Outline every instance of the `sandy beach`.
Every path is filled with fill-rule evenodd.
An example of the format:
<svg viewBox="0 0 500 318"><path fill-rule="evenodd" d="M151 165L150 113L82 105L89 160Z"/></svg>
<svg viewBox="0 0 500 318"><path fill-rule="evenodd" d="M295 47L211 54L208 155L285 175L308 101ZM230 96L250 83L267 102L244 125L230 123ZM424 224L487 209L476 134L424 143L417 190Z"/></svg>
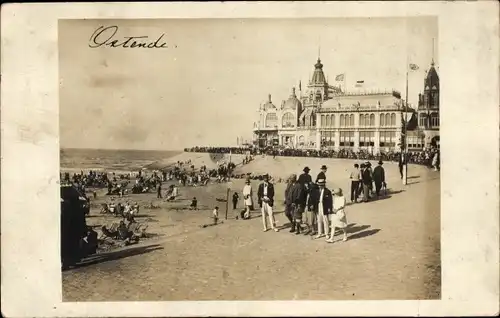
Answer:
<svg viewBox="0 0 500 318"><path fill-rule="evenodd" d="M254 161L236 169L236 173L268 173L275 177L277 222L282 229L279 233L269 232L263 233L259 211L254 211L252 220L235 220L234 215L242 209L242 201L235 212L229 204L227 221L225 219L226 203L220 201L226 197L228 184L209 183L206 187L180 187L180 197L173 202L155 198L157 193L131 194L115 200L121 201L138 202L141 207L138 222L147 222L149 237L134 245L103 251L85 260L81 266L63 272L63 301L143 301L166 300L316 300L383 299L436 299L440 297L440 174L421 166L409 166L409 185L402 186L396 163L384 164L389 191L386 198L373 202L350 205L346 210L349 223L349 241L342 243L340 234L332 245L321 240L314 240L309 236L291 234L286 227L288 222L283 213L283 195L285 184L277 181L293 173L300 173L304 166L309 166L314 179L322 164L328 165L327 187L341 187L349 193L348 171L352 166L353 160L256 156ZM105 189L97 190L97 199L92 201L92 209L86 223L97 228L120 219L99 213L101 204L109 200ZM214 159L207 154L182 153L160 162L162 165L191 158L196 168L201 164L215 164ZM219 205L223 223L205 228L199 226L211 222L211 210ZM241 192L244 180L234 179L230 182L231 191ZM198 199L199 211L192 211L187 209L193 196ZM255 199L258 181L252 181ZM152 204L160 208L154 209L144 208Z"/></svg>

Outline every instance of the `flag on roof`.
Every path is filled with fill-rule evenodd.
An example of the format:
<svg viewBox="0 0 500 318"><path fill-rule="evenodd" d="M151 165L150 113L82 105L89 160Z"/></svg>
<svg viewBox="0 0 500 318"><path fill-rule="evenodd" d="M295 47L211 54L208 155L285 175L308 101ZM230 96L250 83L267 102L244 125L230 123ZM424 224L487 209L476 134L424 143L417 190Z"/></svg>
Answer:
<svg viewBox="0 0 500 318"><path fill-rule="evenodd" d="M358 87L362 87L364 84L364 80L359 80L357 81L355 86Z"/></svg>
<svg viewBox="0 0 500 318"><path fill-rule="evenodd" d="M343 72L342 74L336 75L335 80L336 81L344 81L345 74Z"/></svg>

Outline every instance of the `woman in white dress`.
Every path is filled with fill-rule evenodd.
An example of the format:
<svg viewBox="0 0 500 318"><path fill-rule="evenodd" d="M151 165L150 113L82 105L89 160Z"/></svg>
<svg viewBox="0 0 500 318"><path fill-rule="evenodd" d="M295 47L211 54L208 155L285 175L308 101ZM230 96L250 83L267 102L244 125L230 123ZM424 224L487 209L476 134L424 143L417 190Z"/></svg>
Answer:
<svg viewBox="0 0 500 318"><path fill-rule="evenodd" d="M243 189L243 195L245 207L246 210L245 211L244 218L249 218L250 214L250 207L253 206L253 202L252 197L253 193L250 180L248 178L245 183L245 185Z"/></svg>
<svg viewBox="0 0 500 318"><path fill-rule="evenodd" d="M343 192L341 188L339 188L334 191L333 204L333 213L329 215L331 219L331 231L330 238L327 238L326 242L332 243L334 242L335 228L340 228L343 232L343 242L347 241L347 230L346 232L347 225L347 221L345 211L344 211L346 203L346 199L343 195Z"/></svg>

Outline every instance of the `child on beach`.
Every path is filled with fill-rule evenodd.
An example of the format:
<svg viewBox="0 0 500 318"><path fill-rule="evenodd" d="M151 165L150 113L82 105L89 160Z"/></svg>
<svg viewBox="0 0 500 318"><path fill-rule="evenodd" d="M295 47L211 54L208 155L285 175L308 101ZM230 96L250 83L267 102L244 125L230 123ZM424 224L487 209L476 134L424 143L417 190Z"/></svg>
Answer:
<svg viewBox="0 0 500 318"><path fill-rule="evenodd" d="M216 206L213 211L214 225L216 225L218 221L219 217L219 212L218 214L219 209L218 206Z"/></svg>
<svg viewBox="0 0 500 318"><path fill-rule="evenodd" d="M347 226L347 222L346 215L344 210L346 203L346 199L343 195L343 192L341 188L335 189L333 200L333 212L334 213L330 214L331 220L331 231L330 238L325 239L329 243L334 243L335 228L340 228L343 232L343 242L347 241L347 232L346 230Z"/></svg>
<svg viewBox="0 0 500 318"><path fill-rule="evenodd" d="M190 205L190 210L197 210L197 201L196 197L193 197L193 198Z"/></svg>

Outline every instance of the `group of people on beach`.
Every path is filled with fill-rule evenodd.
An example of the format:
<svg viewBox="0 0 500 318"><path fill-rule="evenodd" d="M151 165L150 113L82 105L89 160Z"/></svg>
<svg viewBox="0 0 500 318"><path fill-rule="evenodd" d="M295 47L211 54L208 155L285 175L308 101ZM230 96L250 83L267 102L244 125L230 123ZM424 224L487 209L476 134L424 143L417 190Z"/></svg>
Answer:
<svg viewBox="0 0 500 318"><path fill-rule="evenodd" d="M323 165L314 182L310 174L310 167L305 167L301 175L293 174L289 176L284 194L285 214L291 225L290 233L315 236L315 238L326 237L327 242L333 242L336 228L343 230L343 241L347 241L347 220L345 209L347 201L342 188L330 189L326 186L326 177L327 167ZM385 180L385 172L382 161L379 161L377 166L373 170L370 162L355 164L349 176L351 180L351 203L357 203L360 196L364 197L362 202L367 202L374 197L378 198L382 195L381 190L387 187ZM270 230L279 232L273 212L275 204L275 192L274 185L270 181L270 176L266 173L258 187L257 196L261 214L264 233ZM235 218L249 219L254 204L251 180L247 177L242 192L245 209L242 213ZM234 210L236 210L239 197L238 193L234 192L232 200Z"/></svg>

